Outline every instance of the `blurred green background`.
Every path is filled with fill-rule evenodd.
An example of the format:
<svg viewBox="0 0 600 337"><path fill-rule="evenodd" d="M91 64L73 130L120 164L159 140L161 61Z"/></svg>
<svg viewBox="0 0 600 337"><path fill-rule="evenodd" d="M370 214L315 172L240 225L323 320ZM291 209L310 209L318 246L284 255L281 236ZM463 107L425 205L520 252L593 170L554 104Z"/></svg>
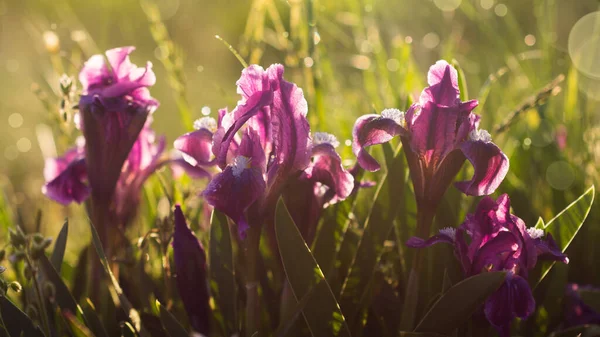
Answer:
<svg viewBox="0 0 600 337"><path fill-rule="evenodd" d="M476 112L482 115L482 127L489 130L496 143L511 157L511 171L499 191L512 194L514 212L532 225L540 215L548 219L582 193L585 187L599 181L597 169L600 165L600 63L600 4L593 0L355 0L333 1L303 0L226 0L214 1L168 0L121 1L39 0L0 0L0 182L6 207L2 216L14 218L25 227L32 226L37 209L43 210L42 229L52 235L66 215L83 213L83 206L62 207L42 196L44 157L62 153L78 135L71 123L62 121L58 78L64 73L75 78L83 62L93 54L128 44L138 47L131 57L138 66L152 60L158 80L150 93L162 103L154 116L154 127L158 134L166 134L169 144L188 129L185 122L236 104L235 83L243 66L215 34L230 42L246 61L266 66L276 62L286 64L286 79L295 81L305 90L313 130L330 132L339 137L345 159L352 163L349 141L354 120L362 114L378 112L387 107L405 108L424 86L428 67L440 58L457 60L467 76L468 98L481 100ZM598 227L599 211L597 206L574 245L584 247L570 253L575 264L590 266L600 251L589 244L600 237ZM572 278L584 282L600 282L582 268ZM84 226L73 226L71 238L89 234ZM493 133L514 113L510 126ZM528 98L533 104L522 106ZM73 253L66 260L75 261Z"/></svg>

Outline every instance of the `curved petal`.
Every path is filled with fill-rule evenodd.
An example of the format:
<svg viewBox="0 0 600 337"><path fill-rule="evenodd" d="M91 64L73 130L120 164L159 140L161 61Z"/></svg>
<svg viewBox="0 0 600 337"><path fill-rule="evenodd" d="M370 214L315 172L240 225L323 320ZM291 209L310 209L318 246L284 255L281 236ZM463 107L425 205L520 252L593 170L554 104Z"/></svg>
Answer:
<svg viewBox="0 0 600 337"><path fill-rule="evenodd" d="M430 67L428 74L428 81L429 87L423 90L420 99L420 104L424 106L426 102L432 102L436 104L448 107L455 106L459 100L458 75L456 69L444 60L440 60Z"/></svg>
<svg viewBox="0 0 600 337"><path fill-rule="evenodd" d="M265 71L261 66L257 65L251 65L246 68L242 70L241 78L236 82L237 88L237 93L241 95L243 100L244 101L250 98L255 92L270 90L270 84L269 79Z"/></svg>
<svg viewBox="0 0 600 337"><path fill-rule="evenodd" d="M106 51L106 57L111 67L112 71L117 78L120 79L127 77L129 73L137 67L131 63L129 59L129 55L135 50L135 47L131 46L115 48Z"/></svg>
<svg viewBox="0 0 600 337"><path fill-rule="evenodd" d="M207 274L207 267L205 250L202 245L188 226L180 206L176 204L174 213L175 225L172 244L173 250L173 256L175 264L176 284L178 291L191 325L194 330L206 335L209 335L210 311L211 311L209 303L210 298Z"/></svg>
<svg viewBox="0 0 600 337"><path fill-rule="evenodd" d="M487 299L484 309L485 315L488 320L499 332L501 337L508 337L510 328L511 321L516 317L523 318L527 318L535 309L535 302L529 286L526 280L519 276L508 273L505 281L500 288Z"/></svg>
<svg viewBox="0 0 600 337"><path fill-rule="evenodd" d="M101 85L106 85L109 81L113 81L115 80L112 74L106 66L104 62L104 57L99 54L93 56L85 62L83 67L79 74L79 81L81 82L84 92L86 92L91 88Z"/></svg>
<svg viewBox="0 0 600 337"><path fill-rule="evenodd" d="M470 275L478 274L486 270L492 270L497 271L505 269L505 263L520 247L516 237L510 232L506 231L502 231L495 237L487 242L476 251L473 258Z"/></svg>
<svg viewBox="0 0 600 337"><path fill-rule="evenodd" d="M87 176L85 159L81 158L73 161L57 176L53 179L47 182L42 188L43 194L65 206L74 201L81 204L90 194L90 189L84 182Z"/></svg>
<svg viewBox="0 0 600 337"><path fill-rule="evenodd" d="M539 258L547 260L559 261L567 264L569 263L569 259L560 249L557 245L552 236L551 233L547 233L544 238L538 238L534 240L535 245Z"/></svg>
<svg viewBox="0 0 600 337"><path fill-rule="evenodd" d="M440 243L445 243L454 244L454 239L446 234L442 233L435 235L426 240L418 237L412 237L406 241L406 246L413 248L422 248L429 247L435 244Z"/></svg>
<svg viewBox="0 0 600 337"><path fill-rule="evenodd" d="M304 170L308 165L310 161L310 127L306 117L308 110L308 106L302 90L295 84L287 81L283 79L284 67L280 64L273 64L266 70L273 93L273 98L271 109L272 142L274 157L273 171L269 173L269 177L278 176L284 176L291 172Z"/></svg>
<svg viewBox="0 0 600 337"><path fill-rule="evenodd" d="M370 146L385 143L389 141L395 136L405 134L405 130L394 119L375 114L370 114L359 117L356 121L353 130L353 141L352 146L353 152L357 157L359 165L366 170L373 172L380 169L379 163L367 152L366 148Z"/></svg>
<svg viewBox="0 0 600 337"><path fill-rule="evenodd" d="M245 216L245 211L264 193L266 186L263 176L258 168L243 167L244 162L241 161L226 167L224 171L214 177L210 182L202 194L207 202L212 206L230 217L238 226L238 231L241 237L245 237L245 232L249 226Z"/></svg>
<svg viewBox="0 0 600 337"><path fill-rule="evenodd" d="M467 181L456 182L455 186L465 194L475 196L488 195L494 192L504 179L508 171L509 165L509 161L505 154L494 144L490 142L480 141L464 141L460 147L465 156L472 164L474 168L474 174L471 180Z"/></svg>
<svg viewBox="0 0 600 337"><path fill-rule="evenodd" d="M205 168L198 166L192 165L188 162L182 158L176 158L169 161L171 169L175 178L179 178L182 174L186 174L192 178L196 179L209 178L210 180L211 174Z"/></svg>
<svg viewBox="0 0 600 337"><path fill-rule="evenodd" d="M342 200L348 197L354 188L354 178L351 173L344 169L341 162L341 158L332 145L327 143L315 145L312 150L313 161L305 171L307 177L313 181L319 182L335 191L335 196L337 200Z"/></svg>
<svg viewBox="0 0 600 337"><path fill-rule="evenodd" d="M214 138L212 150L216 157L218 165L222 168L226 167L227 155L231 143L234 139L238 130L252 117L258 113L262 107L271 104L273 97L273 91L260 91L252 95L247 101L242 104L237 106L235 110L229 113L239 117L233 123L221 136L219 133L224 128L219 128Z"/></svg>
<svg viewBox="0 0 600 337"><path fill-rule="evenodd" d="M211 158L212 154L212 145L213 135L208 129L201 129L185 134L177 138L174 143L174 148L186 155L184 159L188 160L193 165L210 165L212 162Z"/></svg>

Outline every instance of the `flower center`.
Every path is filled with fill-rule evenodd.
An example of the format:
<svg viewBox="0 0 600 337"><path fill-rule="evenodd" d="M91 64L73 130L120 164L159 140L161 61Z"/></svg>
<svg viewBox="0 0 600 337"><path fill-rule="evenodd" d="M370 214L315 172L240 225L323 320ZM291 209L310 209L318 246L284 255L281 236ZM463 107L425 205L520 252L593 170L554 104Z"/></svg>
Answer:
<svg viewBox="0 0 600 337"><path fill-rule="evenodd" d="M313 145L325 144L329 144L333 146L334 148L338 147L340 143L339 142L335 136L331 134L323 132L317 132L312 137L313 141Z"/></svg>
<svg viewBox="0 0 600 337"><path fill-rule="evenodd" d="M233 174L235 177L239 177L244 170L250 167L251 158L250 158L243 156L237 156L234 160L234 161L232 165L232 170Z"/></svg>
<svg viewBox="0 0 600 337"><path fill-rule="evenodd" d="M205 129L213 133L217 130L217 123L214 118L210 117L203 117L201 118L200 118L195 121L193 126L195 130Z"/></svg>
<svg viewBox="0 0 600 337"><path fill-rule="evenodd" d="M481 129L473 129L469 134L469 136L470 140L475 141L481 141L487 143L491 142L492 141L491 136L487 130Z"/></svg>
<svg viewBox="0 0 600 337"><path fill-rule="evenodd" d="M381 112L382 117L394 120L395 123L401 126L404 126L405 122L405 113L401 111L398 109L386 109Z"/></svg>
<svg viewBox="0 0 600 337"><path fill-rule="evenodd" d="M445 235L449 237L453 240L455 240L456 234L456 229L451 227L447 227L439 230L440 234L441 234Z"/></svg>
<svg viewBox="0 0 600 337"><path fill-rule="evenodd" d="M531 228L527 228L527 232L532 239L537 239L543 237L545 233L544 232L542 229L540 229L533 227L529 227Z"/></svg>

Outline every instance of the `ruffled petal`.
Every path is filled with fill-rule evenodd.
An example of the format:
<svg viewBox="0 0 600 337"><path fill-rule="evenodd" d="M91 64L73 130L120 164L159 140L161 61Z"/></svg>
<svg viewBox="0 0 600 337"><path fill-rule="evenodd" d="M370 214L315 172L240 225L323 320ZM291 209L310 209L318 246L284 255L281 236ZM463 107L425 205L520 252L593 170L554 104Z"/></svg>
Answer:
<svg viewBox="0 0 600 337"><path fill-rule="evenodd" d="M169 161L172 170L175 178L180 177L184 173L195 179L210 178L211 174L204 168L196 165L192 165L187 161L182 158L176 158Z"/></svg>
<svg viewBox="0 0 600 337"><path fill-rule="evenodd" d="M310 161L310 127L306 117L308 110L308 106L302 90L296 84L285 81L283 77L284 69L283 65L279 64L273 64L266 70L273 93L273 99L271 107L272 144L274 156L274 160L273 171L269 173L269 177L280 176L285 176L290 173L303 170L307 167Z"/></svg>
<svg viewBox="0 0 600 337"><path fill-rule="evenodd" d="M455 106L459 100L458 75L456 69L443 60L440 60L430 67L428 74L428 81L429 87L424 90L421 95L420 102L423 106L427 102L432 102L444 106Z"/></svg>
<svg viewBox="0 0 600 337"><path fill-rule="evenodd" d="M465 194L475 196L488 195L494 192L504 179L508 171L509 165L509 161L505 154L494 144L490 142L480 141L466 141L461 144L460 148L466 157L472 164L474 168L474 174L471 180L467 181L456 182L455 186Z"/></svg>
<svg viewBox="0 0 600 337"><path fill-rule="evenodd" d="M353 130L353 141L352 146L353 152L357 157L359 165L366 170L373 172L380 169L380 165L368 152L366 148L370 146L385 143L391 140L394 136L406 134L398 119L389 118L382 115L372 114L362 116L356 120Z"/></svg>
<svg viewBox="0 0 600 337"><path fill-rule="evenodd" d="M57 176L45 184L42 188L43 193L50 198L64 205L67 205L72 202L82 203L90 194L90 189L85 182L87 176L85 159L81 158L73 161Z"/></svg>
<svg viewBox="0 0 600 337"><path fill-rule="evenodd" d="M341 158L335 150L333 145L326 143L315 145L312 149L313 161L305 171L307 177L313 181L322 183L327 186L335 192L335 196L337 200L342 200L348 197L354 188L354 178L351 173L344 169L341 162Z"/></svg>
<svg viewBox="0 0 600 337"><path fill-rule="evenodd" d="M211 309L209 303L210 298L207 274L206 254L202 245L188 226L180 206L176 204L174 213L175 223L172 243L176 277L175 278L177 289L178 291L191 325L194 330L206 335L209 335L210 313Z"/></svg>
<svg viewBox="0 0 600 337"><path fill-rule="evenodd" d="M185 134L177 138L174 143L174 148L184 154L184 158L192 165L210 165L212 162L211 158L212 154L212 146L213 134L208 130L203 128L198 130Z"/></svg>
<svg viewBox="0 0 600 337"><path fill-rule="evenodd" d="M236 116L239 116L227 130L223 133L224 128L219 128L213 139L213 146L212 150L216 157L216 161L221 168L225 167L227 163L227 154L231 144L235 137L237 132L248 120L259 112L261 108L270 104L273 100L273 92L269 90L270 91L261 91L254 94L245 102L237 106L235 110L230 113Z"/></svg>

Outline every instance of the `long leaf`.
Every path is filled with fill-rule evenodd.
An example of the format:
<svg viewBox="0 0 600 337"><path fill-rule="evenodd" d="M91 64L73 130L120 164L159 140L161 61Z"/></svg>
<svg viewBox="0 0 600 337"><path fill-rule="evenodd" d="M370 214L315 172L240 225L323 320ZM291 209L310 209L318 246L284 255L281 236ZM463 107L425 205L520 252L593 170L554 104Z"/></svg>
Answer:
<svg viewBox="0 0 600 337"><path fill-rule="evenodd" d="M63 315L68 322L75 337L95 337L95 335L84 325L70 312L66 311L68 312L63 312Z"/></svg>
<svg viewBox="0 0 600 337"><path fill-rule="evenodd" d="M403 159L399 151L393 152L389 144L384 144L384 152L388 158L387 165L388 172L384 176L376 194L375 199L365 223L365 228L359 243L348 275L345 281L340 300L343 310L349 321L355 322L361 309L361 305L367 293L369 284L383 252L384 243L393 227L393 222L398 209L397 205L402 201L402 195L400 185L404 183L403 164Z"/></svg>
<svg viewBox="0 0 600 337"><path fill-rule="evenodd" d="M161 305L159 301L156 301L156 304L159 310L160 314L160 319L164 329L166 330L170 337L189 337L189 334L177 320L163 305Z"/></svg>
<svg viewBox="0 0 600 337"><path fill-rule="evenodd" d="M349 330L340 308L320 268L302 237L281 198L276 208L275 232L284 270L296 300L300 300L307 294L314 291L314 295L310 297L304 308L303 313L307 324L313 336L350 336Z"/></svg>
<svg viewBox="0 0 600 337"><path fill-rule="evenodd" d="M226 336L231 336L237 333L237 311L236 306L237 302L235 277L232 246L229 226L226 216L215 209L212 214L210 231L209 252L209 259L210 283L211 291L221 315L223 328Z"/></svg>
<svg viewBox="0 0 600 337"><path fill-rule="evenodd" d="M90 299L86 298L81 307L87 320L88 326L95 336L100 337L108 337L108 335L103 324L102 323Z"/></svg>
<svg viewBox="0 0 600 337"><path fill-rule="evenodd" d="M561 251L565 252L568 247L584 223L590 211L593 204L595 193L595 189L593 185L577 199L544 225L544 229L547 233L551 233ZM542 266L540 277L529 281L531 285L535 286L541 282L555 263L547 263ZM538 219L538 224L540 223Z"/></svg>
<svg viewBox="0 0 600 337"><path fill-rule="evenodd" d="M109 277L114 289L117 294L122 307L131 321L130 327L134 328L142 337L146 337L148 335L141 323L139 314L133 307L127 298L114 275L110 269L109 264L102 246L102 243L94 226L90 221L90 226L92 237L92 241L98 256L105 272ZM129 328L123 328L123 333L127 333ZM128 325L125 321L125 327Z"/></svg>
<svg viewBox="0 0 600 337"><path fill-rule="evenodd" d="M69 313L83 319L87 326L87 321L82 309L76 302L70 291L57 272L48 258L42 254L38 260L45 277L54 285L55 291L55 300L63 313Z"/></svg>
<svg viewBox="0 0 600 337"><path fill-rule="evenodd" d="M0 313L4 326L11 337L18 337L22 336L33 337L43 337L45 336L41 329L22 311L7 298L3 296L0 296Z"/></svg>
<svg viewBox="0 0 600 337"><path fill-rule="evenodd" d="M55 241L55 245L50 260L52 263L58 274L60 274L63 260L66 247L68 232L68 226L69 228L68 220L66 220L59 233Z"/></svg>
<svg viewBox="0 0 600 337"><path fill-rule="evenodd" d="M452 287L444 294L440 298L425 315L415 330L416 332L445 333L449 333L469 318L479 305L483 303L488 296L498 289L505 279L505 272L490 272L476 275L468 278L458 283Z"/></svg>

